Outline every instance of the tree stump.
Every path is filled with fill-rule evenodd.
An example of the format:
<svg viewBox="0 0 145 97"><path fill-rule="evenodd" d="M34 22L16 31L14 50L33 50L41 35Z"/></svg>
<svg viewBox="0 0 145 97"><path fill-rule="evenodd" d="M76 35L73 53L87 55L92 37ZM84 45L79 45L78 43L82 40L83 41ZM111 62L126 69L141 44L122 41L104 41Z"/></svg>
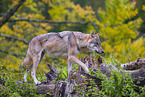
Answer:
<svg viewBox="0 0 145 97"><path fill-rule="evenodd" d="M60 81L56 82L56 84L54 90L54 97L67 97L65 93L67 84L67 82L63 81Z"/></svg>

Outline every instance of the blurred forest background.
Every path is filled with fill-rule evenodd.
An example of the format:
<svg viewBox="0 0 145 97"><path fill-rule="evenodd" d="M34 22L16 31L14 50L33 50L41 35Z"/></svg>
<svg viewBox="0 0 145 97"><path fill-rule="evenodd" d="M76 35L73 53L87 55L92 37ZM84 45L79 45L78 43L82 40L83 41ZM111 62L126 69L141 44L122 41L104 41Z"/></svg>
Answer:
<svg viewBox="0 0 145 97"><path fill-rule="evenodd" d="M58 32L67 30L70 31L79 31L85 33L89 33L94 30L97 34L99 31L102 43L102 48L104 49L105 53L101 55L105 60L109 60L113 57L120 63L125 63L136 60L138 58L145 58L145 37L144 39L145 31L145 0L26 0L15 13L11 17L5 24L0 27L0 74L9 74L10 72L14 74L14 78L18 78L22 79L22 75L19 75L20 65L24 58L28 47L28 43L30 42L32 38L38 35L51 32ZM48 62L54 65L59 64L60 60L62 64L55 69L64 69L61 67L67 67L67 61L63 59L55 60L46 55L44 59L39 67L38 72L47 72L48 70L46 65ZM9 10L19 3L20 0L0 0L0 21L5 18ZM82 54L78 56L83 56L86 54ZM97 53L96 56L100 56Z"/></svg>

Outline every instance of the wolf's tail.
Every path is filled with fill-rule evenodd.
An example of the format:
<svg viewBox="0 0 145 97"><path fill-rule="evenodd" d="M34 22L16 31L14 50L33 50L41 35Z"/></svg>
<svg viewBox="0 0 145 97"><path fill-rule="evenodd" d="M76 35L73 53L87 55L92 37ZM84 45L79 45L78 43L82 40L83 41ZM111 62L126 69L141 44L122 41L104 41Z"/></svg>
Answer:
<svg viewBox="0 0 145 97"><path fill-rule="evenodd" d="M28 50L25 58L21 64L21 68L22 67L25 69L29 68L32 64L32 59L29 53L29 52Z"/></svg>

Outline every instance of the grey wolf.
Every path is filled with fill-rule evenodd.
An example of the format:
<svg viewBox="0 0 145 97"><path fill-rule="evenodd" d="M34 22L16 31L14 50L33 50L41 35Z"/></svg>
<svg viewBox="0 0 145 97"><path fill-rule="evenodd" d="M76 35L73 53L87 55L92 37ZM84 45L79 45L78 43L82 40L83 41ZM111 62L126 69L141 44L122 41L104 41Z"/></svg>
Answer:
<svg viewBox="0 0 145 97"><path fill-rule="evenodd" d="M21 65L26 68L26 72L24 75L24 80L27 81L27 76L29 71L32 69L31 74L31 75L34 80L35 84L40 84L40 83L36 78L36 69L38 65L46 54L47 54L51 57L56 58L60 58L67 57L68 61L68 75L72 69L72 64L75 63L79 65L83 68L85 72L89 72L88 67L75 56L79 54L79 53L94 52L96 52L100 54L104 52L101 46L101 42L99 38L99 33L95 34L95 32L93 31L89 34L81 33L83 32L67 31L62 31L64 32L54 33L48 33L37 36L33 38L29 44L29 45L26 56Z"/></svg>

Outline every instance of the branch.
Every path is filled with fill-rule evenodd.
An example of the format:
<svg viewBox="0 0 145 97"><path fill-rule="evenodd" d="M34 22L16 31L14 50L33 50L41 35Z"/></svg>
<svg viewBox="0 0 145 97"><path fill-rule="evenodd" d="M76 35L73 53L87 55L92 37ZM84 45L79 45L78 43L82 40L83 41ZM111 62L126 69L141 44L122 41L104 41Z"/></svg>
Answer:
<svg viewBox="0 0 145 97"><path fill-rule="evenodd" d="M22 42L26 44L30 43L22 39L15 37L17 36L4 35L0 34L0 37L5 37L5 38L17 40ZM14 55L12 56L18 57L23 56L25 55L15 54L14 53L7 51L9 50L0 49L0 52L7 54Z"/></svg>
<svg viewBox="0 0 145 97"><path fill-rule="evenodd" d="M9 52L6 50L0 49L0 53L1 52L12 55L16 57L20 57L22 55L11 53L13 52Z"/></svg>
<svg viewBox="0 0 145 97"><path fill-rule="evenodd" d="M3 37L16 40L20 41L26 44L30 43L29 42L19 38L15 36L5 35L0 34L1 37Z"/></svg>
<svg viewBox="0 0 145 97"><path fill-rule="evenodd" d="M80 22L66 21L56 21L44 20L40 20L30 19L22 18L20 19L11 19L7 21L9 22L13 22L24 21L31 22L44 23L57 24L77 24L90 25L94 25L92 26L96 25L97 27L97 25L93 23L88 23L90 22L86 23L88 22Z"/></svg>
<svg viewBox="0 0 145 97"><path fill-rule="evenodd" d="M31 25L37 27L41 26L39 25L41 24L35 24L31 22L30 23ZM14 16L19 18L22 19L27 19L18 15L14 14Z"/></svg>
<svg viewBox="0 0 145 97"><path fill-rule="evenodd" d="M23 18L19 19L9 19L8 22L12 22L25 21L30 22L32 25L32 22L40 23L44 23L55 24L75 24L88 25L94 26L94 27L97 33L98 31L99 33L98 29L97 25L98 27L98 25L94 23L86 22L82 22L68 21L56 21L44 20L40 20L30 19Z"/></svg>
<svg viewBox="0 0 145 97"><path fill-rule="evenodd" d="M1 22L0 23L0 27L2 27L10 18L18 9L24 2L26 0L20 0L19 3L12 8L8 10L5 14L5 16Z"/></svg>

